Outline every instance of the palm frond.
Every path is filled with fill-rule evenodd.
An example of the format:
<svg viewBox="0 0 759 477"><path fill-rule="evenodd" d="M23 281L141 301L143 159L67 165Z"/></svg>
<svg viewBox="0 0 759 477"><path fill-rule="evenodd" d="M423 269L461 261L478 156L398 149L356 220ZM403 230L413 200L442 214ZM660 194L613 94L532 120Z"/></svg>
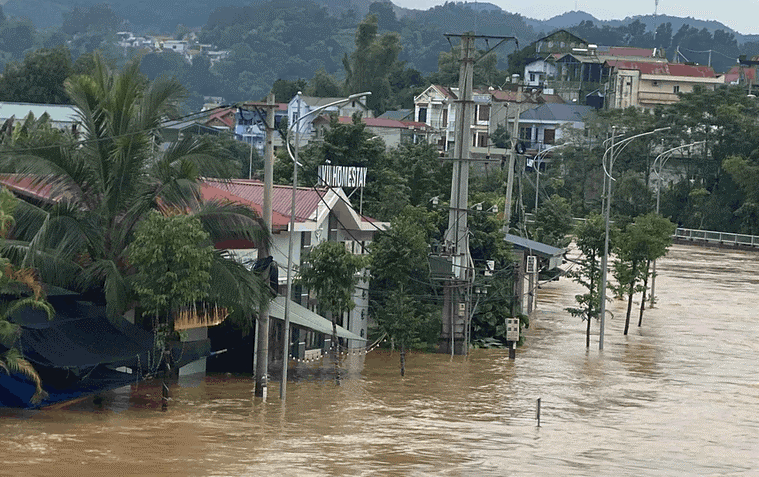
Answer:
<svg viewBox="0 0 759 477"><path fill-rule="evenodd" d="M35 392L31 399L31 403L35 404L40 402L47 397L47 393L43 390L41 380L39 375L34 368L32 364L25 359L17 349L11 348L2 355L0 355L0 366L9 374L18 373L23 375L30 379L35 386Z"/></svg>
<svg viewBox="0 0 759 477"><path fill-rule="evenodd" d="M254 210L245 205L236 203L215 201L203 201L195 213L200 219L211 238L215 242L232 239L245 239L257 244L270 243L271 237L263 221Z"/></svg>
<svg viewBox="0 0 759 477"><path fill-rule="evenodd" d="M256 274L250 271L243 265L228 257L224 251L215 251L211 271L211 287L207 300L211 303L217 303L221 306L227 307L231 312L229 319L245 332L250 331L253 322L251 318L258 315L261 306L272 299L268 282Z"/></svg>
<svg viewBox="0 0 759 477"><path fill-rule="evenodd" d="M113 319L123 314L127 309L132 297L132 289L131 284L113 260L104 259L100 259L93 262L86 270L89 280L88 286L100 285L104 291L106 302L106 311L109 319Z"/></svg>

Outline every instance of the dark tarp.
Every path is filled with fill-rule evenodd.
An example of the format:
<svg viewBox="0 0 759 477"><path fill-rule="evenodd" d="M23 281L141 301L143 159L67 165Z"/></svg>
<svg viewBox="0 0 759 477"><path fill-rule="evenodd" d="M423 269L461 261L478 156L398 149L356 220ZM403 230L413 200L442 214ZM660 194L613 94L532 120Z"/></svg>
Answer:
<svg viewBox="0 0 759 477"><path fill-rule="evenodd" d="M49 300L55 309L55 317L50 321L43 311L28 308L20 310L12 315L11 320L20 326L21 333L17 344L26 358L35 366L43 381L43 387L50 396L38 406L43 406L119 387L133 382L148 372L149 355L153 352L153 334L134 325L122 318L111 321L106 316L105 307L76 299L70 296L49 296ZM28 402L34 392L34 386L22 376L0 373L0 406L35 407ZM210 354L210 340L201 340L190 342L171 342L172 356L177 368ZM131 368L137 374L129 374L112 369L123 366Z"/></svg>
<svg viewBox="0 0 759 477"><path fill-rule="evenodd" d="M103 364L116 366L133 365L138 361L147 362L148 353L153 349L153 338L152 334L133 325L123 318L119 318L112 322L106 318L105 307L86 302L68 299L51 300L56 313L52 320L48 320L44 312L30 309L21 310L12 316L12 321L21 326L22 332L18 344L26 358L33 363L49 367L66 368L89 368Z"/></svg>

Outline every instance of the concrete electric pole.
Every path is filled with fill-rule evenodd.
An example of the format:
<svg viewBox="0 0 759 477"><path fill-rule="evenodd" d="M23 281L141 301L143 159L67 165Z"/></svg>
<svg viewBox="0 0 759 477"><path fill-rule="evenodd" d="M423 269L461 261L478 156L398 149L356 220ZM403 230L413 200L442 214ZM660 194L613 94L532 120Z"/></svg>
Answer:
<svg viewBox="0 0 759 477"><path fill-rule="evenodd" d="M273 94L269 94L266 99L266 104L264 109L266 113L265 124L264 169L264 188L262 209L264 223L270 235L272 231L272 202L273 180L273 165L274 159L273 146L275 99ZM269 327L269 307L268 302L260 308L257 322L256 337L255 382L255 396L266 399L268 379L268 349ZM257 258L262 259L270 256L269 244L265 242L259 245ZM267 273L264 278L268 281L269 277ZM273 264L269 266L277 266Z"/></svg>
<svg viewBox="0 0 759 477"><path fill-rule="evenodd" d="M447 34L447 38L457 37L461 39L461 61L459 81L458 106L456 113L456 120L450 207L448 228L445 234L442 253L451 261L452 277L444 282L444 300L442 320L442 329L439 342L439 351L443 353L458 354L467 354L468 344L465 339L469 316L471 284L474 278L474 271L469 248L468 209L468 189L470 154L470 146L472 139L471 125L474 118L473 87L473 67L475 62L507 40L516 38L511 37L481 36L470 32L458 35ZM499 40L497 44L475 60L475 39Z"/></svg>

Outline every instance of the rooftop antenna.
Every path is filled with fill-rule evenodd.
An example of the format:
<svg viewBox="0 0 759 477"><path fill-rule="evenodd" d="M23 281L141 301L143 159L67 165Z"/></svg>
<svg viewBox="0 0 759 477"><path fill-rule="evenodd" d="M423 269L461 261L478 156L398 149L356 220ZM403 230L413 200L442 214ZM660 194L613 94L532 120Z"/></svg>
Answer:
<svg viewBox="0 0 759 477"><path fill-rule="evenodd" d="M658 29L657 18L659 0L654 0L655 2L655 8L653 18L653 28L654 38L655 38L657 27Z"/></svg>

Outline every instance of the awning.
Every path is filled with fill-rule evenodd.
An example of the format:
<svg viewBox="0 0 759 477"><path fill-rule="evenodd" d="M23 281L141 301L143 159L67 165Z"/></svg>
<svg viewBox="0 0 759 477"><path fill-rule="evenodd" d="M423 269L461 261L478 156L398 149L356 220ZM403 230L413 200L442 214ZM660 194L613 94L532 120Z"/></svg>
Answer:
<svg viewBox="0 0 759 477"><path fill-rule="evenodd" d="M332 322L325 318L290 300L289 305L290 319L290 323L328 335L332 335ZM279 295L271 303L269 312L270 316L277 319L284 320L285 297ZM340 326L337 326L337 336L348 339L365 341L367 340L351 332Z"/></svg>

